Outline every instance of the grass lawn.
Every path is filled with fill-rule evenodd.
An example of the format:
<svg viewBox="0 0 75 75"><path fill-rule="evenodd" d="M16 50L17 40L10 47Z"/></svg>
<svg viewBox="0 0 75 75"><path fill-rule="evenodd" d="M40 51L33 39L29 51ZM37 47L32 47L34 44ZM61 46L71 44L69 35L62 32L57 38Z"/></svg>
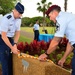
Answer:
<svg viewBox="0 0 75 75"><path fill-rule="evenodd" d="M48 34L54 34L55 32L55 27L45 27L45 28L48 32ZM33 27L20 27L22 28L20 29L28 32L33 33ZM41 34L44 34L44 32L42 32L43 28L44 27L40 27L40 30L39 30Z"/></svg>
<svg viewBox="0 0 75 75"><path fill-rule="evenodd" d="M29 43L33 40L29 38L22 35L21 34L19 41L20 42L27 42Z"/></svg>

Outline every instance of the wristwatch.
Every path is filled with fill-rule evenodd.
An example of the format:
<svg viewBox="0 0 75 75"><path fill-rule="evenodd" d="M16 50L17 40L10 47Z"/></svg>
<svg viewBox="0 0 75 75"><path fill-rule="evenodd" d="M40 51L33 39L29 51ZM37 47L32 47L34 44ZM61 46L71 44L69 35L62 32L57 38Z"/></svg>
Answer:
<svg viewBox="0 0 75 75"><path fill-rule="evenodd" d="M51 55L47 53L47 50L45 53L47 56Z"/></svg>
<svg viewBox="0 0 75 75"><path fill-rule="evenodd" d="M17 43L14 43L14 46L16 44L17 46Z"/></svg>

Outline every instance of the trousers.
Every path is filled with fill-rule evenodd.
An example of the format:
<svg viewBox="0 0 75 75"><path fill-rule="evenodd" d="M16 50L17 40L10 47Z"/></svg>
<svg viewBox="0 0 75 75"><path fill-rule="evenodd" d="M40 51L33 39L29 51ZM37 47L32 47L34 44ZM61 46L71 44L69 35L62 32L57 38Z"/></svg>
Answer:
<svg viewBox="0 0 75 75"><path fill-rule="evenodd" d="M0 60L2 67L2 75L13 75L13 70L12 65L13 67L12 63L13 65L12 60L12 54L10 49L5 43L2 39L0 35ZM14 42L12 38L8 38L12 45L14 44Z"/></svg>
<svg viewBox="0 0 75 75"><path fill-rule="evenodd" d="M75 44L71 45L74 47L73 53L74 53L72 60L72 75L75 75Z"/></svg>
<svg viewBox="0 0 75 75"><path fill-rule="evenodd" d="M40 41L39 40L39 30L35 30L34 33L34 40Z"/></svg>

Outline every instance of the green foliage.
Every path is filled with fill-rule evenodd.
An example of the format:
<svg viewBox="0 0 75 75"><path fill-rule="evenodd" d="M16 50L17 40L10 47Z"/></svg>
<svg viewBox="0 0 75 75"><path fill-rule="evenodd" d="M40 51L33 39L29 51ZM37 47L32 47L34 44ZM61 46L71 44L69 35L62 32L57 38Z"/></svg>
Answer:
<svg viewBox="0 0 75 75"><path fill-rule="evenodd" d="M46 23L46 26L55 26L54 22L50 20L50 19L46 17L45 19Z"/></svg>
<svg viewBox="0 0 75 75"><path fill-rule="evenodd" d="M46 0L41 0L41 2L42 4L46 2Z"/></svg>
<svg viewBox="0 0 75 75"><path fill-rule="evenodd" d="M21 24L22 27L27 26L29 26L31 23L31 18L27 17L23 17L25 18L22 18L22 26Z"/></svg>
<svg viewBox="0 0 75 75"><path fill-rule="evenodd" d="M42 24L43 24L44 20L43 21L43 17L39 16L38 17L34 17L32 18L26 17L22 18L22 26L21 24L22 27L29 26L33 26L35 24L36 20L39 20L39 23ZM54 23L47 18L45 19L46 21L46 26L54 26Z"/></svg>
<svg viewBox="0 0 75 75"><path fill-rule="evenodd" d="M62 51L62 57L64 55L64 51Z"/></svg>
<svg viewBox="0 0 75 75"><path fill-rule="evenodd" d="M0 0L0 6L2 9L1 11L0 9L0 14L6 15L5 14L10 12L14 7L17 1L20 1L18 0Z"/></svg>
<svg viewBox="0 0 75 75"><path fill-rule="evenodd" d="M31 18L27 17L22 18L22 26L21 24L22 27L26 26L30 26L30 24L33 24L31 26L33 26L35 24L36 20L39 20L40 23L43 22L43 17L37 16L39 17L35 17Z"/></svg>
<svg viewBox="0 0 75 75"><path fill-rule="evenodd" d="M65 64L69 65L71 63L71 59L69 58L68 57L65 63Z"/></svg>
<svg viewBox="0 0 75 75"><path fill-rule="evenodd" d="M52 52L49 56L49 59L53 61L54 62L56 62L56 60L57 59L53 58L53 54Z"/></svg>
<svg viewBox="0 0 75 75"><path fill-rule="evenodd" d="M66 63L68 66L71 62L71 60L73 56L73 53L71 53L66 60L65 64Z"/></svg>
<svg viewBox="0 0 75 75"><path fill-rule="evenodd" d="M41 50L41 54L45 53L45 50Z"/></svg>
<svg viewBox="0 0 75 75"><path fill-rule="evenodd" d="M57 54L57 60L60 60L62 58L62 54Z"/></svg>

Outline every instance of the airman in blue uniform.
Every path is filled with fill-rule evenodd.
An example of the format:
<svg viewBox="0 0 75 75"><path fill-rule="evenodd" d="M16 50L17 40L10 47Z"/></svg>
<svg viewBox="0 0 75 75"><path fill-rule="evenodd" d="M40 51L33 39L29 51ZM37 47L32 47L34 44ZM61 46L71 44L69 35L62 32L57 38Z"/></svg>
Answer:
<svg viewBox="0 0 75 75"><path fill-rule="evenodd" d="M34 34L34 40L40 41L39 40L39 22L40 21L36 20L36 25L35 23L33 28Z"/></svg>
<svg viewBox="0 0 75 75"><path fill-rule="evenodd" d="M13 75L12 66L12 53L17 54L19 54L19 50L17 49L17 45L16 45L20 36L20 31L21 21L21 17L24 12L24 6L19 2L18 2L15 7L13 11L13 12L10 13L5 15L6 16L3 16L2 20L1 18L0 29L0 59L2 66L2 75Z"/></svg>
<svg viewBox="0 0 75 75"><path fill-rule="evenodd" d="M68 55L69 55L73 50L74 54L72 61L72 75L75 75L75 15L71 13L66 12L62 12L60 6L56 5L53 5L50 7L49 8L46 12L46 13L50 20L54 21L55 24L56 22L56 30L53 40L52 40L50 45L47 51L43 54L39 56L39 59L43 61L44 61L44 59L48 57L48 55L54 51L54 49L55 51L59 43L62 38L62 36L63 38L65 34L66 36L66 37L69 41L67 45L66 50L62 58L58 61L58 66L59 64L62 68L64 63L65 62Z"/></svg>

